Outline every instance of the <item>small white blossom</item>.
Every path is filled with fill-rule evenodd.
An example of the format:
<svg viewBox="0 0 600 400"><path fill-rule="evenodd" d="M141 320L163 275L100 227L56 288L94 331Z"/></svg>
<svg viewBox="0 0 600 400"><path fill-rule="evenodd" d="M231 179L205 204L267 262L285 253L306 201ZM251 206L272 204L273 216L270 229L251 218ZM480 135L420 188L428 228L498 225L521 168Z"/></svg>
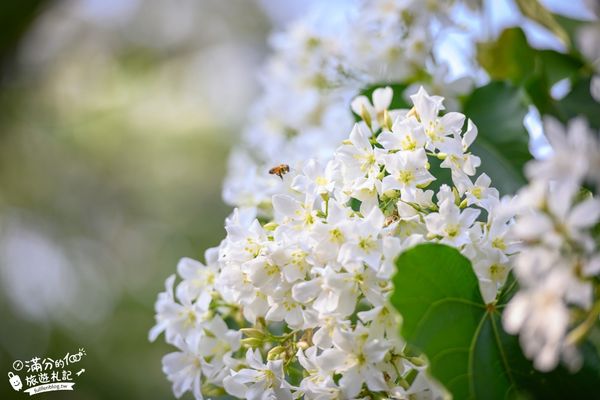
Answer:
<svg viewBox="0 0 600 400"><path fill-rule="evenodd" d="M232 373L232 375L224 379L224 388L228 393L237 397L252 400L279 400L292 399L291 391L285 383L283 372L283 361L279 360L275 361L269 361L264 365L261 354L258 350L253 351L249 349L246 354L246 363L248 367Z"/></svg>

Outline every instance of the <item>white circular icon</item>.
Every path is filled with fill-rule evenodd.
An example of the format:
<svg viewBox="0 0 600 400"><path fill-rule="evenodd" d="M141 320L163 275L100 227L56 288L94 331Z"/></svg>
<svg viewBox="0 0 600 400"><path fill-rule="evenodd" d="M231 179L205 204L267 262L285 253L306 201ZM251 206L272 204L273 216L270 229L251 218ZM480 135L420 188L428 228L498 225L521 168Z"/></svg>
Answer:
<svg viewBox="0 0 600 400"><path fill-rule="evenodd" d="M17 360L13 362L13 369L16 371L21 371L23 368L23 362L21 360Z"/></svg>

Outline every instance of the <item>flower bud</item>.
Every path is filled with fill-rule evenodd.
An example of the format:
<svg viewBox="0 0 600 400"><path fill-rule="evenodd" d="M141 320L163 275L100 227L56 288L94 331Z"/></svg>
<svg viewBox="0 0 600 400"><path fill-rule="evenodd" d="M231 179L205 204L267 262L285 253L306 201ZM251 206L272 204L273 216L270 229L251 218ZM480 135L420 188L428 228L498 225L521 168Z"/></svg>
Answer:
<svg viewBox="0 0 600 400"><path fill-rule="evenodd" d="M277 228L278 224L274 222L268 222L270 223L266 223L263 227L266 231L273 231Z"/></svg>
<svg viewBox="0 0 600 400"><path fill-rule="evenodd" d="M305 350L310 347L308 343L305 341L301 341L296 344L296 347L300 349Z"/></svg>
<svg viewBox="0 0 600 400"><path fill-rule="evenodd" d="M285 353L286 352L286 348L285 347L280 345L273 348L268 352L267 356L267 360L274 360L279 358L281 354Z"/></svg>
<svg viewBox="0 0 600 400"><path fill-rule="evenodd" d="M361 104L360 113L361 118L362 118L369 128L373 127L372 126L372 123L371 116L364 104Z"/></svg>
<svg viewBox="0 0 600 400"><path fill-rule="evenodd" d="M241 344L244 346L254 348L261 346L263 343L263 341L261 339L257 338L246 338L241 340Z"/></svg>
<svg viewBox="0 0 600 400"><path fill-rule="evenodd" d="M419 357L410 357L409 356L408 361L416 367L422 367L426 365L427 364L425 360Z"/></svg>
<svg viewBox="0 0 600 400"><path fill-rule="evenodd" d="M387 109L383 111L383 127L391 131L392 129L393 122L391 118Z"/></svg>
<svg viewBox="0 0 600 400"><path fill-rule="evenodd" d="M459 205L461 201L460 199L460 195L456 187L452 187L452 192L454 196L455 202L455 204Z"/></svg>
<svg viewBox="0 0 600 400"><path fill-rule="evenodd" d="M224 389L213 384L206 384L202 386L202 392L205 396L212 397L217 397L225 395L226 393Z"/></svg>
<svg viewBox="0 0 600 400"><path fill-rule="evenodd" d="M408 383L405 379L401 378L398 379L398 384L403 388L406 390L408 390L410 387L410 383Z"/></svg>
<svg viewBox="0 0 600 400"><path fill-rule="evenodd" d="M416 107L412 107L409 111L406 116L408 118L412 116L416 118L416 119L420 121L420 118L415 108Z"/></svg>
<svg viewBox="0 0 600 400"><path fill-rule="evenodd" d="M249 338L257 338L261 339L265 337L265 333L262 330L254 328L243 328L239 330L243 335Z"/></svg>

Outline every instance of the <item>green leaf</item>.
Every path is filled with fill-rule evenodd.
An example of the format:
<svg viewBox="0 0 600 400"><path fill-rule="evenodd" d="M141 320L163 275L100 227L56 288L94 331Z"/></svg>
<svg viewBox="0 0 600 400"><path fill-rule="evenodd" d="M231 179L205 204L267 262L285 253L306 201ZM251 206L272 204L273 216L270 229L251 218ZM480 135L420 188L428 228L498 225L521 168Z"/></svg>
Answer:
<svg viewBox="0 0 600 400"><path fill-rule="evenodd" d="M527 93L530 100L535 106L537 108L541 115L552 115L563 121L565 120L565 116L563 112L559 110L557 101L550 95L550 88L547 77L543 74L538 74L530 77L524 84L524 88Z"/></svg>
<svg viewBox="0 0 600 400"><path fill-rule="evenodd" d="M558 14L553 14L554 19L559 23L568 35L572 43L577 43L577 36L578 32L582 25L589 23L589 21L579 20L580 19L575 19Z"/></svg>
<svg viewBox="0 0 600 400"><path fill-rule="evenodd" d="M592 127L600 130L600 104L591 96L590 89L590 85L591 79L580 79L574 83L570 93L564 98L557 102L557 106L561 113L566 116L567 120L581 115L586 117Z"/></svg>
<svg viewBox="0 0 600 400"><path fill-rule="evenodd" d="M579 373L572 375L560 368L549 374L542 374L534 370L530 362L523 357L516 337L506 334L502 328L500 311L511 297L515 287L515 283L508 283L507 288L500 296L497 305L485 305L480 294L478 281L472 269L470 261L453 248L439 244L422 244L401 254L396 263L398 272L394 278L395 290L391 298L392 305L402 314L403 322L401 333L408 344L422 351L429 358L431 374L447 388L455 399L502 399L529 396L535 398L587 398L600 390L600 359L594 350L583 349L586 356L584 366Z"/></svg>
<svg viewBox="0 0 600 400"><path fill-rule="evenodd" d="M492 79L501 80L510 79L513 83L519 84L534 75L543 75L547 81L549 88L555 83L565 78L576 76L585 63L580 57L570 54L561 53L553 50L541 50L535 49L530 46L522 29L514 27L504 30L496 41L477 44L477 60L486 71Z"/></svg>
<svg viewBox="0 0 600 400"><path fill-rule="evenodd" d="M403 316L402 336L411 344L423 351L430 360L431 373L451 392L456 399L465 399L473 397L476 393L475 384L479 381L483 384L488 384L494 393L504 392L511 385L505 371L487 371L492 367L498 367L497 363L489 362L481 370L481 360L473 357L481 346L483 338L492 339L491 318L486 318L488 314L479 291L478 283L469 261L456 250L446 246L435 244L424 244L416 247L402 254L396 262L398 271L394 279L395 290L390 301ZM490 361L499 358L494 354ZM487 351L495 351L492 346Z"/></svg>
<svg viewBox="0 0 600 400"><path fill-rule="evenodd" d="M523 120L528 110L525 101L523 92L518 88L503 82L492 82L487 85L474 90L465 103L463 112L478 126L478 136L471 148L472 153L481 158L482 164L478 171L487 173L501 193L513 193L526 182L522 173L525 163L532 158L528 148L529 136L523 124Z"/></svg>
<svg viewBox="0 0 600 400"><path fill-rule="evenodd" d="M492 79L500 80L509 79L514 82L518 82L522 80L534 70L535 61L533 49L529 46L524 33L520 28L510 28L504 30L495 42L486 42L477 44L477 59L480 65L485 69Z"/></svg>
<svg viewBox="0 0 600 400"><path fill-rule="evenodd" d="M536 69L544 71L550 87L561 80L567 78L573 78L577 76L585 66L584 61L580 58L570 54L566 54L551 50L535 50L537 58L536 61Z"/></svg>
<svg viewBox="0 0 600 400"><path fill-rule="evenodd" d="M357 199L352 197L349 201L348 204L351 208L353 211L358 212L360 211L360 208L362 203L361 201Z"/></svg>
<svg viewBox="0 0 600 400"><path fill-rule="evenodd" d="M582 115L586 117L594 128L600 128L600 105L591 96L589 88L593 68L573 48L571 54L560 53L553 50L540 50L532 48L528 43L525 35L520 28L510 28L503 31L497 41L478 44L477 59L492 78L498 80L509 80L517 86L522 86L526 93L528 100L536 106L542 115L552 115L564 123L575 116ZM551 96L552 85L564 79L569 79L571 83L571 90L563 99L557 100Z"/></svg>
<svg viewBox="0 0 600 400"><path fill-rule="evenodd" d="M567 46L570 46L570 37L563 27L558 23L551 12L547 9L537 0L515 0L520 10L525 16L546 28L556 35L561 42Z"/></svg>

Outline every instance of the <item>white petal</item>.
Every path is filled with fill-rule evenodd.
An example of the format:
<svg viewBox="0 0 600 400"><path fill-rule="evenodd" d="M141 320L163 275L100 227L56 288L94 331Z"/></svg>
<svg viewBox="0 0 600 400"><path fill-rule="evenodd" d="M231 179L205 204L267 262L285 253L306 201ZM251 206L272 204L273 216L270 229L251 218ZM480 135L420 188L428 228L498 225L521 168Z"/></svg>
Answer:
<svg viewBox="0 0 600 400"><path fill-rule="evenodd" d="M453 132L459 132L464 124L465 119L465 115L457 112L449 112L442 117L440 122L445 127L446 131Z"/></svg>
<svg viewBox="0 0 600 400"><path fill-rule="evenodd" d="M596 199L587 199L574 207L569 216L569 224L575 227L582 228L589 227L595 225L600 217L600 201Z"/></svg>
<svg viewBox="0 0 600 400"><path fill-rule="evenodd" d="M305 304L309 302L315 298L318 294L321 288L320 280L316 279L306 282L302 282L297 284L293 286L292 291L292 295L293 299L301 303Z"/></svg>
<svg viewBox="0 0 600 400"><path fill-rule="evenodd" d="M373 104L376 112L380 112L384 110L389 108L393 97L393 92L392 88L388 86L384 88L379 88L374 91L372 96L373 100Z"/></svg>
<svg viewBox="0 0 600 400"><path fill-rule="evenodd" d="M478 130L475 124L469 119L468 120L467 125L467 129L463 137L462 143L465 148L468 148L473 143L476 138L478 134Z"/></svg>
<svg viewBox="0 0 600 400"><path fill-rule="evenodd" d="M289 196L285 195L275 195L272 199L273 208L275 212L283 216L294 216L295 212L299 209L299 202Z"/></svg>
<svg viewBox="0 0 600 400"><path fill-rule="evenodd" d="M367 97L363 95L356 97L351 103L351 108L353 112L359 116L361 116L362 109L363 107L367 109L368 111L372 110L372 107Z"/></svg>

